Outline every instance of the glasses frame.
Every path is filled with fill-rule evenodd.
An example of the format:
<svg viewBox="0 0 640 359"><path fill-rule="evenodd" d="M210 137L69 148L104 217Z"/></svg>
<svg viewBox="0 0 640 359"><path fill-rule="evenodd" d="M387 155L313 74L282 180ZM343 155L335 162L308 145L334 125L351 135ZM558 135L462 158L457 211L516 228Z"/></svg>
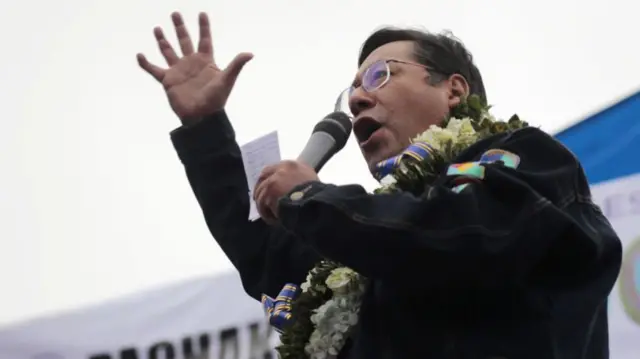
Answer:
<svg viewBox="0 0 640 359"><path fill-rule="evenodd" d="M391 77L391 71L389 65L390 62L403 64L420 67L428 71L435 71L432 67L414 62L400 60L394 59L386 59L382 60L378 60L369 65L365 70L362 76L362 80L368 76L370 70L377 64L383 62L386 70L386 76L384 80L378 85L374 88L368 89L364 86L365 81L361 81L361 85L357 87L352 85L344 90L340 93L334 106L334 111L340 111L342 108L342 104L344 96L347 95L349 99L356 88L361 87L366 93L371 93L383 87L390 81Z"/></svg>

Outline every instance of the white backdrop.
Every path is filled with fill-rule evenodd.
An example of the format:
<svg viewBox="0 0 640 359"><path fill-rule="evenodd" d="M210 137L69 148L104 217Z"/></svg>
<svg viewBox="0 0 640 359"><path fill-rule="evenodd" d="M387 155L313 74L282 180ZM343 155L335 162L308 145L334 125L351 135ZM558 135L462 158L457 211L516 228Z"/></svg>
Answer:
<svg viewBox="0 0 640 359"><path fill-rule="evenodd" d="M152 291L142 293L100 306L35 321L0 331L0 358L5 359L235 359L267 359L278 338L265 323L260 304L245 294L235 273L229 273L221 276L200 278Z"/></svg>

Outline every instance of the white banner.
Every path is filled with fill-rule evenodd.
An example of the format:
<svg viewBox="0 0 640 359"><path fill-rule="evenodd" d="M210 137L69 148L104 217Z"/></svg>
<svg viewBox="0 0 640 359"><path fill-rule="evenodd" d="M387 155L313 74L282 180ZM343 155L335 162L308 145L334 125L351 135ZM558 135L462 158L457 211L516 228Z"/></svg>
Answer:
<svg viewBox="0 0 640 359"><path fill-rule="evenodd" d="M595 201L602 209L620 237L623 242L623 247L625 252L622 271L615 288L610 297L609 310L609 319L611 354L611 359L636 359L640 357L640 174L616 179L593 186L592 191Z"/></svg>
<svg viewBox="0 0 640 359"><path fill-rule="evenodd" d="M0 331L0 359L224 359L263 359L276 357L272 349L278 336L268 328L259 302L247 297L240 284L240 278L234 273L225 275L188 281L174 286L141 294L88 309L35 321Z"/></svg>
<svg viewBox="0 0 640 359"><path fill-rule="evenodd" d="M271 349L277 341L277 335L268 328L259 303L246 295L241 286L239 277L234 273L221 276L197 279L159 290L144 293L100 306L35 321L0 331L0 359L242 359L263 359L276 357ZM625 250L624 269L610 299L610 338L612 359L637 359L640 351L640 175L613 180L593 187L594 198L604 211L623 241Z"/></svg>

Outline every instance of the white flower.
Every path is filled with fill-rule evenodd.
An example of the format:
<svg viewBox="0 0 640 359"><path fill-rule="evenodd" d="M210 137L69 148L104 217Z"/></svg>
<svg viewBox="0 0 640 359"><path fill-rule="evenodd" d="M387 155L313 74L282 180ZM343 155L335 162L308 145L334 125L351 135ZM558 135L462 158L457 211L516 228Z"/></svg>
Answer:
<svg viewBox="0 0 640 359"><path fill-rule="evenodd" d="M365 288L362 277L358 273L347 267L341 267L333 270L324 282L333 292L333 297L312 312L310 319L315 328L310 337L309 341L305 347L305 352L313 359L328 359L336 357L346 341L352 328L357 324L362 295Z"/></svg>
<svg viewBox="0 0 640 359"><path fill-rule="evenodd" d="M455 118L451 118L448 123L446 127L447 130L449 130L454 133L458 133L460 128L462 125L463 120Z"/></svg>
<svg viewBox="0 0 640 359"><path fill-rule="evenodd" d="M300 287L303 293L308 291L308 290L311 285L312 274L310 271L307 276L305 281Z"/></svg>
<svg viewBox="0 0 640 359"><path fill-rule="evenodd" d="M435 150L442 150L446 144L471 144L477 140L477 134L473 127L471 118L466 118L462 119L452 118L449 121L445 129L438 126L431 125L428 130L417 136L411 142L425 142L431 146Z"/></svg>
<svg viewBox="0 0 640 359"><path fill-rule="evenodd" d="M476 133L473 127L472 123L472 119L467 117L468 118L460 119L452 118L447 125L446 130L450 130L453 135L452 143L457 143L466 138L475 137Z"/></svg>
<svg viewBox="0 0 640 359"><path fill-rule="evenodd" d="M453 138L453 135L450 131L434 125L431 125L429 129L413 139L413 142L425 142L430 145L433 149L438 150L442 149L442 145Z"/></svg>
<svg viewBox="0 0 640 359"><path fill-rule="evenodd" d="M482 113L480 117L480 123L481 125L484 121L495 122L496 122L497 119L491 114L488 112L486 111Z"/></svg>
<svg viewBox="0 0 640 359"><path fill-rule="evenodd" d="M475 131L473 127L471 118L468 117L461 120L457 119L451 119L447 127L447 128L453 132L458 136L466 136L475 135Z"/></svg>
<svg viewBox="0 0 640 359"><path fill-rule="evenodd" d="M397 182L395 178L391 175L387 175L380 180L380 184L384 187L388 187L396 183Z"/></svg>
<svg viewBox="0 0 640 359"><path fill-rule="evenodd" d="M344 267L340 267L333 270L327 278L325 282L328 287L335 293L341 293L345 292L349 284L352 280L356 278L357 274L356 272L348 268Z"/></svg>
<svg viewBox="0 0 640 359"><path fill-rule="evenodd" d="M477 134L472 124L472 119L468 118L461 119L463 120L453 119L451 120L450 124L453 123L452 125L456 132L456 138L454 142L456 144L468 146L474 143L478 140Z"/></svg>

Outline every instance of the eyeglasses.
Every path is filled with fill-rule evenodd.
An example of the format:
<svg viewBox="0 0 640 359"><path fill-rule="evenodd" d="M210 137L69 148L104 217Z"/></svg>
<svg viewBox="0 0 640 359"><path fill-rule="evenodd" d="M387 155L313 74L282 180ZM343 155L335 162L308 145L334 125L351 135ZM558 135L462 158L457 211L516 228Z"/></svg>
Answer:
<svg viewBox="0 0 640 359"><path fill-rule="evenodd" d="M389 65L391 62L415 66L421 67L427 70L433 70L428 66L417 63L392 59L388 59L386 60L378 60L367 67L362 75L361 86L364 91L370 93L379 89L388 83L391 77L391 71ZM353 92L356 88L354 85L341 92L335 104L335 111L342 111L353 117L350 109L349 100Z"/></svg>

